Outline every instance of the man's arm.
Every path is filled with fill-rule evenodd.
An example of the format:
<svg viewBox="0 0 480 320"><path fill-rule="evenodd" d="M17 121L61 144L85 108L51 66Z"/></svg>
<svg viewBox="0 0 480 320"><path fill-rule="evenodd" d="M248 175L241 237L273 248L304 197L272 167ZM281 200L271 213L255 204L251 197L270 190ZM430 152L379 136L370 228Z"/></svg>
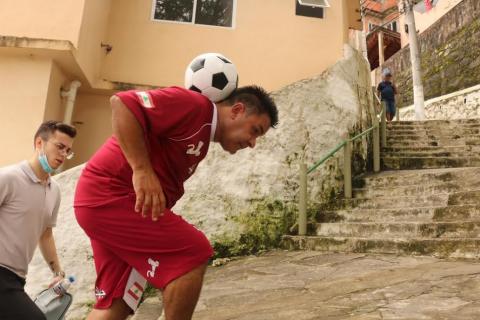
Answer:
<svg viewBox="0 0 480 320"><path fill-rule="evenodd" d="M166 202L162 187L156 174L152 167L145 141L143 129L133 114L117 96L112 96L110 102L112 109L112 117L113 133L116 137L127 160L132 169L133 173L132 181L136 195L135 212L141 212L144 218L150 210L152 213L152 218L155 222L160 214L161 216L165 210Z"/></svg>
<svg viewBox="0 0 480 320"><path fill-rule="evenodd" d="M50 269L54 274L58 274L63 272L59 262L52 230L49 226L41 236L39 242L39 247L44 258L48 265Z"/></svg>

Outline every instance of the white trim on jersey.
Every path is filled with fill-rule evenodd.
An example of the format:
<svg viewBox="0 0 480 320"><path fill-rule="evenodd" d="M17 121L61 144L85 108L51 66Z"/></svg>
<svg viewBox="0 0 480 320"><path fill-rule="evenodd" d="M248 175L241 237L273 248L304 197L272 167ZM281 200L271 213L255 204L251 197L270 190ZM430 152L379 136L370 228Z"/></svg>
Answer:
<svg viewBox="0 0 480 320"><path fill-rule="evenodd" d="M195 132L195 133L188 137L180 139L170 138L168 139L175 141L184 141L190 139L200 133L202 129L206 126L211 126L211 129L210 140L213 141L217 125L217 108L215 104L213 103L212 102L213 108L213 112L212 123L206 123L202 125L200 129Z"/></svg>
<svg viewBox="0 0 480 320"><path fill-rule="evenodd" d="M213 107L214 111L213 109L212 125L211 130L210 141L214 142L215 131L216 133L217 121L217 106L212 102Z"/></svg>

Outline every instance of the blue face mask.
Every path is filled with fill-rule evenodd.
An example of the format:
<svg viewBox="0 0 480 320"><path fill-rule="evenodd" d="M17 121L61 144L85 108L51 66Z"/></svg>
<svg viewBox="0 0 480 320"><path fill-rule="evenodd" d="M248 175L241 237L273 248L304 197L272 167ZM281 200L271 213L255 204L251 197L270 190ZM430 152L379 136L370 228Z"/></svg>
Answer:
<svg viewBox="0 0 480 320"><path fill-rule="evenodd" d="M46 173L50 174L54 172L54 169L50 166L46 155L42 150L39 154L38 159L42 168Z"/></svg>

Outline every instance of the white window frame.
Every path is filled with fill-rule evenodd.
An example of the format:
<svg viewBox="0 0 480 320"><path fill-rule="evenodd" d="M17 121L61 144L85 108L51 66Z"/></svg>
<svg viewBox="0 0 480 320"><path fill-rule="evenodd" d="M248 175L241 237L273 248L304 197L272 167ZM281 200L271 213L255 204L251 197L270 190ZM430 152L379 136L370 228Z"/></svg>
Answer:
<svg viewBox="0 0 480 320"><path fill-rule="evenodd" d="M331 7L328 1L329 0L298 0L299 4L304 6L315 7L323 8L327 8ZM323 2L323 4L322 4L318 2Z"/></svg>
<svg viewBox="0 0 480 320"><path fill-rule="evenodd" d="M168 23L188 25L193 25L201 27L209 27L227 29L235 29L236 25L237 2L237 0L232 0L233 2L232 15L232 26L221 26L213 25L199 24L195 23L195 18L197 3L198 0L191 0L194 1L194 2L192 14L192 21L190 22L178 21L169 20L157 19L155 17L156 0L152 0L151 17L150 15L151 21L158 23Z"/></svg>

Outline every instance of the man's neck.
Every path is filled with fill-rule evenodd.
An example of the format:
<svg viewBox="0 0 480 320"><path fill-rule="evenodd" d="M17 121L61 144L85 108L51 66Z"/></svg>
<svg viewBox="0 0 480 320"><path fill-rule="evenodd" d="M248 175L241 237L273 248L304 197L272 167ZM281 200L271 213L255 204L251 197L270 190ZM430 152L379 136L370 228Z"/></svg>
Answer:
<svg viewBox="0 0 480 320"><path fill-rule="evenodd" d="M28 162L33 171L37 178L43 182L47 182L50 176L50 175L43 170L36 155L34 155Z"/></svg>
<svg viewBox="0 0 480 320"><path fill-rule="evenodd" d="M217 124L213 141L215 142L219 142L223 131L224 121L221 120L226 118L224 117L228 117L228 107L224 106L226 105L221 103L216 105L217 107Z"/></svg>

